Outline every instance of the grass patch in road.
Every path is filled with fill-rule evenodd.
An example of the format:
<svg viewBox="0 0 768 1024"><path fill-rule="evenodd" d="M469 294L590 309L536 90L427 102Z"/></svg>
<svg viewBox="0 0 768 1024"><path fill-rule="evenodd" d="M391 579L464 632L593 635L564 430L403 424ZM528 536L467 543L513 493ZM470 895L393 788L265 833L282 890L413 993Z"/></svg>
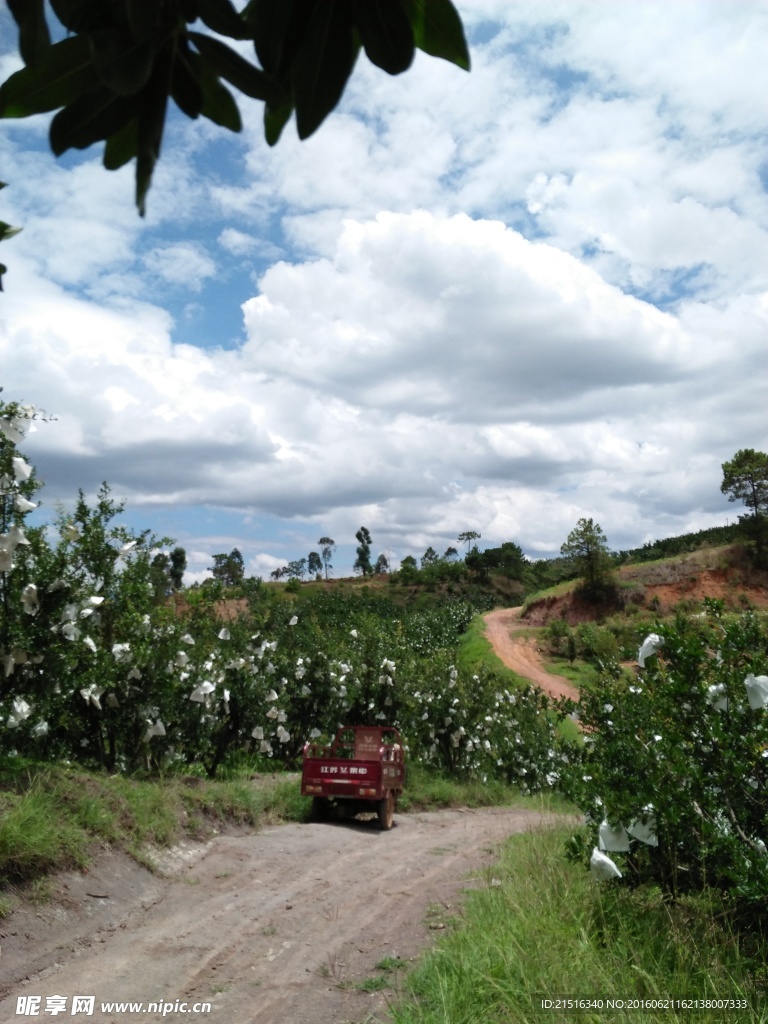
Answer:
<svg viewBox="0 0 768 1024"><path fill-rule="evenodd" d="M354 985L357 990L370 993L383 990L390 987L390 982L385 976L375 976Z"/></svg>
<svg viewBox="0 0 768 1024"><path fill-rule="evenodd" d="M572 683L579 689L596 684L600 678L597 669L592 665L577 658L572 664L566 657L544 655L543 662L547 672L564 677Z"/></svg>
<svg viewBox="0 0 768 1024"><path fill-rule="evenodd" d="M407 966L407 961L399 957L385 957L375 965L377 970L390 973L393 971L400 970L406 966Z"/></svg>
<svg viewBox="0 0 768 1024"><path fill-rule="evenodd" d="M483 874L485 886L467 893L462 919L444 933L438 945L408 978L409 997L389 1010L396 1024L542 1024L542 1020L586 1024L617 1022L656 1024L705 1020L710 1024L765 1020L750 981L749 964L739 956L739 944L722 924L724 906L701 897L669 905L656 889L634 890L594 882L586 868L566 862L563 851L567 831L560 829L511 836L499 863ZM652 1009L542 1014L537 1000L549 996L665 998L669 996L749 999L751 1011L713 1010L701 1015L686 1011Z"/></svg>

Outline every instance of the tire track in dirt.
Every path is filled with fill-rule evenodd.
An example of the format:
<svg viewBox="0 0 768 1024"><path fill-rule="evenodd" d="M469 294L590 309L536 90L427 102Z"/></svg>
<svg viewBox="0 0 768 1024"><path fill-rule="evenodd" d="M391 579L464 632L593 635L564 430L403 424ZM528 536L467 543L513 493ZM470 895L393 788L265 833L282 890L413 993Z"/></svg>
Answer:
<svg viewBox="0 0 768 1024"><path fill-rule="evenodd" d="M356 986L381 974L375 965L385 958L414 959L459 909L463 890L491 884L481 870L494 863L496 845L512 834L561 823L564 818L529 810L495 808L397 815L392 831L381 832L375 819L329 824L288 824L247 835L221 836L178 857L170 879L146 874L147 893L136 884L131 903L112 909L108 925L80 920L82 942L75 941L77 912L87 914L82 905L68 907L57 894L49 905L14 914L4 924L0 1020L14 1020L18 995L39 995L41 1018L49 995L65 996L70 1008L73 995L95 995L94 1024L146 1024L161 1020L183 1024L338 1024L386 1021L386 1003L397 996L400 973L389 975L391 990L367 992ZM177 1002L213 1004L209 1013L99 1012L101 1002ZM24 959L22 943L36 924L39 971ZM110 874L103 874L96 890L110 903Z"/></svg>
<svg viewBox="0 0 768 1024"><path fill-rule="evenodd" d="M528 680L553 697L566 697L578 701L579 697L578 689L561 676L551 674L544 669L535 639L522 635L523 627L520 623L521 607L506 609L497 609L484 615L485 633L496 654L505 665L517 674Z"/></svg>

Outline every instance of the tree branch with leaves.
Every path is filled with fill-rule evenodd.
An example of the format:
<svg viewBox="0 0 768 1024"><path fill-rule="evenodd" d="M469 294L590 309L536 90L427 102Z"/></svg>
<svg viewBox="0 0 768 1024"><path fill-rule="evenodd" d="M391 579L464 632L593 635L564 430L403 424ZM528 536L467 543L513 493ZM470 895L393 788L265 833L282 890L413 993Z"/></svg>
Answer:
<svg viewBox="0 0 768 1024"><path fill-rule="evenodd" d="M417 48L469 71L470 59L461 21L451 0L250 0L240 12L230 0L124 0L119 4L95 0L50 0L50 9L67 34L53 43L44 0L9 0L9 9L18 27L19 48L25 67L10 76L0 87L0 117L19 118L57 110L50 127L49 143L54 155L104 142L104 166L111 171L136 160L136 203L143 216L155 166L160 156L169 99L192 120L202 116L231 131L240 132L243 120L232 89L264 104L264 137L274 146L294 112L299 139L310 137L340 100L361 49L372 63L393 76L410 68ZM252 43L256 64L223 40Z"/></svg>

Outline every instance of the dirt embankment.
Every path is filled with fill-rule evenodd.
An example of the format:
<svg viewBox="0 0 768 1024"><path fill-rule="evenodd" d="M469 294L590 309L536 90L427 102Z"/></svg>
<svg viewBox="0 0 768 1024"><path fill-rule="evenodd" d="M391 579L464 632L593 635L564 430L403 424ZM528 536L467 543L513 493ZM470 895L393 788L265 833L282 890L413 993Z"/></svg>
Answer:
<svg viewBox="0 0 768 1024"><path fill-rule="evenodd" d="M556 619L562 619L571 625L596 620L630 607L649 610L659 615L670 614L683 603L691 608L702 605L704 598L723 600L728 609L739 610L749 607L768 608L768 573L748 570L741 566L708 564L724 556L719 551L709 556L705 550L680 560L661 564L635 565L622 568L618 574L618 603L599 607L583 600L574 592L531 601L526 608L523 621L530 626L543 626Z"/></svg>
<svg viewBox="0 0 768 1024"><path fill-rule="evenodd" d="M533 811L498 809L397 815L391 832L381 832L374 821L278 826L255 834L218 837L206 845L181 848L161 860L169 876L150 875L126 857L106 854L87 875L60 876L52 902L16 912L0 924L0 1020L16 1020L17 996L40 997L38 1018L43 1020L48 997L64 997L69 1021L74 996L94 996L95 1013L81 1018L99 1024L145 1024L161 1020L187 1024L331 1024L385 1021L387 1001L396 994L401 974L375 967L415 957L459 910L464 889L491 884L489 874L470 875L493 863L495 844L512 834L565 820ZM211 1012L147 1012L148 1003L211 1004ZM145 1004L142 1009L101 1011L101 1003ZM359 986L386 977L387 989L371 992Z"/></svg>

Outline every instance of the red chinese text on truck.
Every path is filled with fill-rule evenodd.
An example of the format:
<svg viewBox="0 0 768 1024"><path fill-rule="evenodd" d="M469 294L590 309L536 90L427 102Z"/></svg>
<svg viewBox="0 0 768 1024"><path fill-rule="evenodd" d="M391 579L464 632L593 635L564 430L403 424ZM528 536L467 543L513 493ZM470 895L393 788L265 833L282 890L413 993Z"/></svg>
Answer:
<svg viewBox="0 0 768 1024"><path fill-rule="evenodd" d="M397 729L390 727L349 726L340 728L330 746L308 743L304 746L301 794L313 796L313 817L319 821L328 817L331 801L344 813L352 815L362 811L376 810L381 828L387 830L391 828L396 804L404 786L405 768L401 737Z"/></svg>

